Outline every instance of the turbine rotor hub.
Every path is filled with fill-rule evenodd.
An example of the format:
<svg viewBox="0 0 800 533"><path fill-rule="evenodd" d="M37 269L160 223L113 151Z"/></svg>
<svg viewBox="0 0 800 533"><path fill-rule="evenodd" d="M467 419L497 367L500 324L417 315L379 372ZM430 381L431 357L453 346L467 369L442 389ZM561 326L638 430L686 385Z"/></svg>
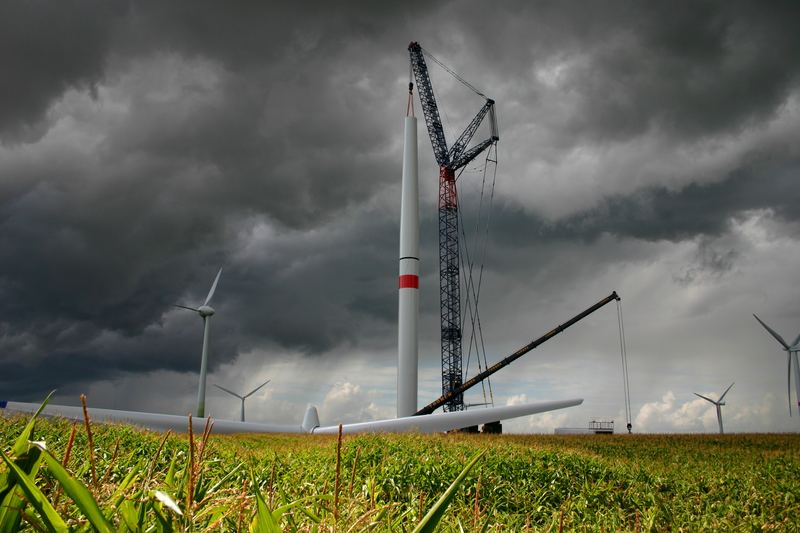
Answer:
<svg viewBox="0 0 800 533"><path fill-rule="evenodd" d="M205 318L211 316L215 314L215 310L211 306L205 305L198 307L198 313L199 313L201 317Z"/></svg>

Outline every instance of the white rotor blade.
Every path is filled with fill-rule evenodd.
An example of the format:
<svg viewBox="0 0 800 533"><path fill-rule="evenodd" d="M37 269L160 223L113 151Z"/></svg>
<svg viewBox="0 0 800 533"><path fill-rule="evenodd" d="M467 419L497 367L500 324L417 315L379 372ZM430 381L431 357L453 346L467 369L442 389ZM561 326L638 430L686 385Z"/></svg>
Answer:
<svg viewBox="0 0 800 533"><path fill-rule="evenodd" d="M216 384L214 384L214 386L240 399L244 399L243 397L232 391Z"/></svg>
<svg viewBox="0 0 800 533"><path fill-rule="evenodd" d="M190 307L177 304L173 304L174 307L190 310L195 312L199 312L199 310L195 308Z"/></svg>
<svg viewBox="0 0 800 533"><path fill-rule="evenodd" d="M170 430L177 433L186 432L188 427L188 416L94 408L88 408L88 414L93 422L110 422L136 425L158 431L165 431ZM213 419L213 434L244 433L286 433L303 434L307 432L299 425L283 425ZM84 417L82 406L65 406L49 404L42 411L41 416L50 417L66 418L70 420L83 421ZM35 413L41 406L37 403L24 403L8 401L5 408L0 407L0 412ZM191 417L194 434L202 434L210 418L198 417Z"/></svg>
<svg viewBox="0 0 800 533"><path fill-rule="evenodd" d="M715 405L717 404L717 402L707 397L697 393L692 393L699 397L704 399Z"/></svg>
<svg viewBox="0 0 800 533"><path fill-rule="evenodd" d="M261 388L271 381L272 380L267 380L256 388L254 389L250 392L244 395L243 398L246 398L250 396L256 392Z"/></svg>
<svg viewBox="0 0 800 533"><path fill-rule="evenodd" d="M790 347L782 337L765 323L761 319L754 314L753 315L760 324L786 349L788 350Z"/></svg>
<svg viewBox="0 0 800 533"><path fill-rule="evenodd" d="M215 278L207 297L203 305L208 305L213 296L217 286L222 270L222 268L220 268Z"/></svg>
<svg viewBox="0 0 800 533"><path fill-rule="evenodd" d="M581 404L583 399L545 402L466 411L459 411L351 424L345 424L342 429L346 433L376 432L374 433L418 431L427 433L447 431L451 429L560 409ZM187 417L183 416L151 413L89 408L88 412L91 419L98 422L106 421L111 422L133 424L161 431L171 430L178 433L187 431ZM222 420L214 420L214 433L338 433L338 426L315 427L318 422L318 417L314 417L314 423L301 425L282 425ZM85 416L81 407L63 406L48 404L42 411L42 416L51 416L83 421ZM0 411L34 413L41 409L39 404L8 401L0 404ZM201 417L192 417L192 424L194 433L202 433L209 419Z"/></svg>
<svg viewBox="0 0 800 533"><path fill-rule="evenodd" d="M421 433L442 432L464 427L525 416L579 405L583 402L581 398L571 400L542 402L463 411L457 411L405 417L400 418L348 424L342 424L342 431L347 434L368 432L383 433L417 432ZM330 426L318 427L309 430L314 434L337 434L339 430L338 424Z"/></svg>
<svg viewBox="0 0 800 533"><path fill-rule="evenodd" d="M718 401L721 402L722 402L725 396L730 389L731 389L735 382L734 382L725 390L721 396Z"/></svg>

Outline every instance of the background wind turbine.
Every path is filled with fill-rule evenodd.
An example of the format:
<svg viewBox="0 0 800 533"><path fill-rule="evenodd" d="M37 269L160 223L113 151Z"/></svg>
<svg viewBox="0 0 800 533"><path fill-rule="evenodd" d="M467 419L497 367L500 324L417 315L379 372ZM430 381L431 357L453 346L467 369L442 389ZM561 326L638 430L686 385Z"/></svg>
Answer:
<svg viewBox="0 0 800 533"><path fill-rule="evenodd" d="M721 406L725 405L724 398L727 393L731 388L734 384L733 382L723 393L720 398L716 401L697 393L693 393L697 396L706 400L715 405L719 426L719 430L720 434L724 434L721 412Z"/></svg>
<svg viewBox="0 0 800 533"><path fill-rule="evenodd" d="M268 380L263 383L254 389L250 392L242 396L228 389L216 384L213 385L221 390L230 394L240 399L241 401L241 416L240 421L243 422L245 421L245 399L247 398L256 392L261 388L267 384L271 380Z"/></svg>
<svg viewBox="0 0 800 533"><path fill-rule="evenodd" d="M198 313L203 320L204 324L204 329L201 362L200 379L198 391L198 402L196 416L201 418L205 416L205 397L207 366L208 350L209 327L210 317L214 315L215 311L209 304L214 294L223 268L220 268L214 280L210 290L203 304L196 308L175 304L175 306L183 309L187 309Z"/></svg>
<svg viewBox="0 0 800 533"><path fill-rule="evenodd" d="M787 396L789 404L789 412L791 417L791 374L792 360L794 359L795 376L796 394L799 412L800 410L800 361L798 361L798 353L800 350L800 334L790 346L780 335L760 319L757 315L753 314L754 318L782 345L787 354Z"/></svg>

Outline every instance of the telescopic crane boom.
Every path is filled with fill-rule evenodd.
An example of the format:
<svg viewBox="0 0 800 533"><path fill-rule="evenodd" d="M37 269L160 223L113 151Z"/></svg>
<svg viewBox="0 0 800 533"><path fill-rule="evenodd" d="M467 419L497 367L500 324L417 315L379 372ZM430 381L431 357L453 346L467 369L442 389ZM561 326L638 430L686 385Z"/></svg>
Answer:
<svg viewBox="0 0 800 533"><path fill-rule="evenodd" d="M509 364L537 347L556 335L612 301L618 301L620 298L615 291L608 296L569 320L553 329L544 335L530 342L502 360L483 371L451 391L443 395L418 411L414 415L421 415L430 414L439 407L444 405L455 395L463 396L464 392Z"/></svg>
<svg viewBox="0 0 800 533"><path fill-rule="evenodd" d="M440 168L439 183L439 242L441 341L442 373L442 395L449 397L444 406L444 411L459 411L465 408L462 394L453 392L461 387L463 376L462 368L460 280L460 262L458 236L458 202L455 178L455 173L466 165L492 144L499 140L493 100L487 98L484 105L448 151L446 140L438 108L421 46L416 41L409 44L411 66L417 85L420 102L436 160ZM467 150L469 143L488 113L490 117L491 136Z"/></svg>

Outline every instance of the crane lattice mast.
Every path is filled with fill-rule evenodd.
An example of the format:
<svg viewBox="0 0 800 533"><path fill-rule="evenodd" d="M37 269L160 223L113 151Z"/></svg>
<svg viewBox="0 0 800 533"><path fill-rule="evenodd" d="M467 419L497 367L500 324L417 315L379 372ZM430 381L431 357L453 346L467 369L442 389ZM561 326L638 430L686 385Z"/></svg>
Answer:
<svg viewBox="0 0 800 533"><path fill-rule="evenodd" d="M494 112L494 101L489 98L464 131L448 150L443 128L422 48L417 42L411 42L409 48L411 65L418 89L419 98L436 161L439 165L439 197L438 202L439 224L440 304L441 332L442 394L447 394L460 388L463 382L462 363L462 346L459 243L458 230L458 198L456 186L456 173L492 144L499 140ZM468 145L488 112L490 116L491 136L467 150ZM459 411L465 409L462 393L458 393L442 406L444 411Z"/></svg>

